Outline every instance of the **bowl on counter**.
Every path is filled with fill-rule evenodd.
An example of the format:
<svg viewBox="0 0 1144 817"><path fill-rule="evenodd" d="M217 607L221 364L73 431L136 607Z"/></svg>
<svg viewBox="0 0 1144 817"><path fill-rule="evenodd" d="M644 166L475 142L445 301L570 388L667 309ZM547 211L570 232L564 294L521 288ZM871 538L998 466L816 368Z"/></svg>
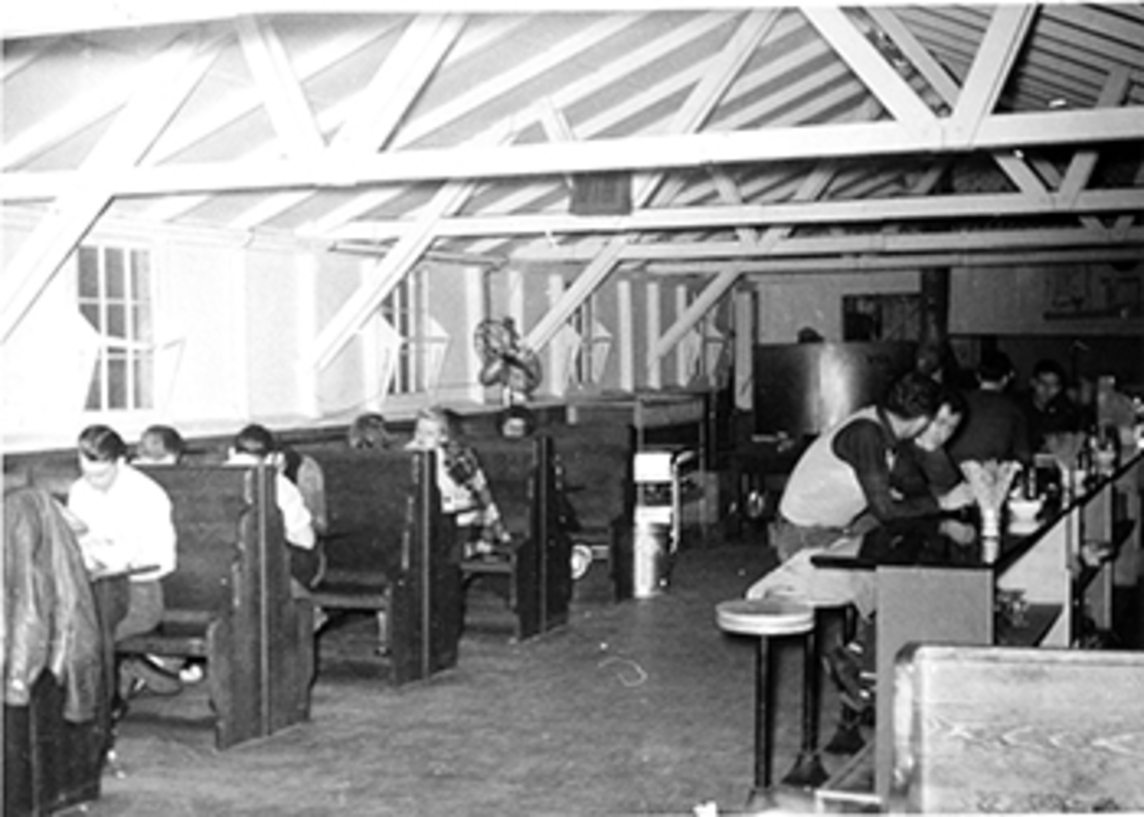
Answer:
<svg viewBox="0 0 1144 817"><path fill-rule="evenodd" d="M1036 525L1038 517L1044 505L1044 500L1040 497L1032 498L1010 498L1007 505L1011 525L1025 528Z"/></svg>

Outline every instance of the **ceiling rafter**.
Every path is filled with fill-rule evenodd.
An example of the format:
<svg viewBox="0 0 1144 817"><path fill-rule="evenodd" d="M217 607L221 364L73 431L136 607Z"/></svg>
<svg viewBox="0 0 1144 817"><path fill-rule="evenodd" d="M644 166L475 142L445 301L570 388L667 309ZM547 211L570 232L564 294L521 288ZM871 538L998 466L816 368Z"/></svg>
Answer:
<svg viewBox="0 0 1144 817"><path fill-rule="evenodd" d="M151 157L154 164L165 161L211 136L262 105L262 98L257 88L252 86L234 93L195 118L174 123L158 144ZM300 56L295 69L300 81L305 81L343 60L383 36L388 27L382 27L377 31L355 27L348 32L335 37ZM142 212L141 219L153 221L170 221L207 201L207 195L172 198L152 206ZM273 143L242 152L238 160L268 155L279 148ZM331 117L319 114L319 127L325 130Z"/></svg>
<svg viewBox="0 0 1144 817"><path fill-rule="evenodd" d="M655 364L685 336L686 332L706 314L740 278L743 268L736 263L718 273L684 312L676 322L656 343L649 358L649 366ZM797 201L811 201L819 197L829 184L833 174L832 168L821 164L806 176L795 195ZM769 227L758 242L750 246L756 256L768 254L791 235L791 227L787 225Z"/></svg>
<svg viewBox="0 0 1144 817"><path fill-rule="evenodd" d="M262 96L264 105L269 115L279 139L291 155L302 156L320 152L325 148L325 141L317 126L314 116L283 46L270 22L242 16L236 22L241 47Z"/></svg>
<svg viewBox="0 0 1144 817"><path fill-rule="evenodd" d="M627 24L610 21L605 24L598 24L563 43L559 48L551 49L521 64L495 80L479 84L428 114L423 115L399 129L393 139L393 145L386 155L395 155L402 146L421 138L444 125L469 113L514 85L546 70L592 45L597 37L605 37L615 33ZM371 192L355 198L317 221L303 227L301 232L308 235L320 234L382 204L396 194ZM472 137L469 142L502 142L507 132L516 129L518 125L501 123Z"/></svg>
<svg viewBox="0 0 1144 817"><path fill-rule="evenodd" d="M331 149L367 154L380 150L391 137L414 100L449 51L464 25L464 19L458 16L420 15L413 19L363 92L354 96L347 116L331 142ZM312 197L313 191L276 194L232 220L230 227L248 229L265 222Z"/></svg>
<svg viewBox="0 0 1144 817"><path fill-rule="evenodd" d="M564 213L490 216L457 216L440 220L439 232L442 237L464 237L506 235L638 232L692 229L727 229L741 226L843 224L875 224L888 221L915 221L1014 216L1033 216L1078 212L1111 214L1144 210L1144 188L1122 188L1107 190L1089 190L1079 193L1071 204L1059 193L1050 193L1043 197L1029 197L1020 192L911 196L877 199L796 201L759 204L646 208L625 216L582 216ZM324 237L329 240L362 240L383 241L403 235L409 228L407 221L363 222L350 223Z"/></svg>
<svg viewBox="0 0 1144 817"><path fill-rule="evenodd" d="M1001 5L995 7L984 36L979 46L950 118L950 129L970 141L977 127L994 109L1020 51L1020 47L1036 16L1036 6Z"/></svg>
<svg viewBox="0 0 1144 817"><path fill-rule="evenodd" d="M321 156L245 162L194 163L178 166L136 167L117 173L96 169L0 173L0 199L10 201L50 199L77 186L101 183L126 196L320 187L347 188L387 182L457 178L509 177L625 169L674 168L717 164L822 157L887 156L914 153L1136 140L1144 133L1144 107L1123 108L1002 114L986 116L972 136L944 127L922 138L895 122L780 127L746 131L594 139L571 144L535 144L494 147L406 150L353 159L325 151Z"/></svg>
<svg viewBox="0 0 1144 817"><path fill-rule="evenodd" d="M1050 229L970 230L929 231L922 233L824 235L820 236L792 236L774 247L770 254L776 258L791 258L858 254L891 255L906 253L945 252L1018 251L1042 249L1123 248L1138 252L1144 241L1144 226L1121 229L1072 227ZM699 269L703 263L722 264L731 259L749 260L755 256L736 241L710 241L686 243L629 244L616 262L659 263ZM571 246L560 251L522 252L517 256L520 262L575 262L595 252L594 248Z"/></svg>
<svg viewBox="0 0 1144 817"><path fill-rule="evenodd" d="M744 16L723 51L723 55L696 86L669 125L671 132L691 132L700 128L774 22L775 12L757 11ZM612 238L606 246L527 334L527 343L534 349L542 348L611 272L616 254L631 240L630 236L620 235ZM662 178L662 174L646 177L632 192L632 207L641 208L651 199Z"/></svg>
<svg viewBox="0 0 1144 817"><path fill-rule="evenodd" d="M195 36L185 36L164 51L87 158L85 165L114 170L130 166L142 159L217 56L216 47L200 49ZM115 196L110 186L81 186L62 197L23 242L5 269L3 307L0 317L0 340L7 341L74 249Z"/></svg>
<svg viewBox="0 0 1144 817"><path fill-rule="evenodd" d="M861 34L841 9L826 6L810 5L802 8L802 12L864 84L883 104L895 119L909 129L923 135L932 130L936 123L934 114L909 85L866 38Z"/></svg>

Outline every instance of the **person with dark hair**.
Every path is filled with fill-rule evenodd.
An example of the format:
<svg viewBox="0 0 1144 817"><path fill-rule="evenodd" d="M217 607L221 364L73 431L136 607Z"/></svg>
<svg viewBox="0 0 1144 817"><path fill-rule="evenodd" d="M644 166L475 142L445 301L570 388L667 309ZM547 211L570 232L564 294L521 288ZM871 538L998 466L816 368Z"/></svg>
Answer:
<svg viewBox="0 0 1144 817"><path fill-rule="evenodd" d="M299 488L285 475L286 459L273 434L262 425L250 424L239 431L234 438L228 457L227 463L245 465L267 464L276 469L275 487L278 507L282 515L287 544L291 547L291 571L297 581L308 588L321 578L322 562L312 515Z"/></svg>
<svg viewBox="0 0 1144 817"><path fill-rule="evenodd" d="M1033 452L1044 450L1046 437L1054 434L1076 432L1083 429L1083 414L1067 393L1068 379L1063 366L1053 359L1042 359L1036 363L1032 371L1029 388L1021 404L1025 413L1030 447Z"/></svg>
<svg viewBox="0 0 1144 817"><path fill-rule="evenodd" d="M1026 416L1017 402L1007 392L1015 373L1009 357L1002 352L992 352L983 355L976 372L979 387L965 395L968 406L967 417L947 447L955 463L967 461L1016 461L1026 465L1033 462Z"/></svg>
<svg viewBox="0 0 1144 817"><path fill-rule="evenodd" d="M185 451L185 442L179 432L170 425L155 424L145 429L136 448L136 454L135 461L141 464L154 465L174 465L180 461Z"/></svg>
<svg viewBox="0 0 1144 817"><path fill-rule="evenodd" d="M928 496L939 498L954 490L964 479L948 450L948 444L960 428L968 413L968 402L960 392L951 388L943 387L937 411L932 422L916 438L899 443L891 475L891 490L899 497Z"/></svg>
<svg viewBox="0 0 1144 817"><path fill-rule="evenodd" d="M77 440L81 477L70 486L66 505L77 528L77 539L89 569L112 572L133 571L128 584L128 608L113 634L116 641L150 631L159 624L164 612L164 600L161 579L174 571L176 564L176 537L170 498L159 484L126 462L127 447L120 435L107 425L91 425L82 431ZM130 659L120 664L121 697L127 698L143 684L160 693L176 693L181 686L177 678L164 672L144 659Z"/></svg>
<svg viewBox="0 0 1144 817"><path fill-rule="evenodd" d="M349 428L347 435L347 441L352 449L387 449L392 445L393 439L387 430L385 418L380 413L368 412L360 415L354 419Z"/></svg>
<svg viewBox="0 0 1144 817"><path fill-rule="evenodd" d="M771 594L797 598L830 599L832 603L853 604L859 615L857 645L872 642L875 587L872 572L818 569L810 558L822 552L855 554L865 533L890 520L927 516L964 507L974 500L964 481L939 494L929 491L903 491L895 482L894 469L901 454L901 446L918 438L933 422L945 402L952 403L952 394L930 377L915 371L896 379L881 402L857 410L813 441L796 463L779 503L779 517L771 527L771 542L781 563L749 587L745 596L756 599ZM839 656L832 664L833 675L842 689L848 707L855 710L869 706L869 689L858 684L859 661L840 645L829 654ZM932 433L939 444L947 435L944 427ZM954 423L952 412L947 422Z"/></svg>
<svg viewBox="0 0 1144 817"><path fill-rule="evenodd" d="M772 544L783 562L804 548L822 548L855 531L855 525L934 513L944 509L955 509L973 501L968 492L956 488L948 495L937 497L920 496L898 497L891 489L890 474L899 443L917 437L929 426L940 406L943 388L931 378L914 371L896 380L880 403L861 408L818 437L799 458L782 495Z"/></svg>

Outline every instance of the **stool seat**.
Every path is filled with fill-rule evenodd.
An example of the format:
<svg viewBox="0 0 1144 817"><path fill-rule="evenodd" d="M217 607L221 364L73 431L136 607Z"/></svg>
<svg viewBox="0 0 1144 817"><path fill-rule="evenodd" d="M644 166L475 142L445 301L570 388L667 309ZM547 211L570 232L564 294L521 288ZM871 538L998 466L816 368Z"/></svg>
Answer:
<svg viewBox="0 0 1144 817"><path fill-rule="evenodd" d="M723 602L716 606L716 616L718 625L722 630L738 634L760 636L774 636L803 634L813 631L815 621L813 608L807 604L771 597L755 599L736 599Z"/></svg>

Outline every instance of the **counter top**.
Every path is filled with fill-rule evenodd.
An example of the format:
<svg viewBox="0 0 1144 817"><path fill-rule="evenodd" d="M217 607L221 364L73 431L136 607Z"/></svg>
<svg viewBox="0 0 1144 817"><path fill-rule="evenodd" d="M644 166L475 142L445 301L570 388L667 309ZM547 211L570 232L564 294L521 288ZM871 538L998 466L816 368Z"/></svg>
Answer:
<svg viewBox="0 0 1144 817"><path fill-rule="evenodd" d="M850 556L822 553L811 558L817 567L857 570L871 570L881 565L990 570L1001 573L1027 553L1065 516L1086 506L1110 484L1117 481L1144 462L1144 451L1135 451L1111 474L1099 477L1087 484L1084 489L1065 503L1046 507L1032 526L1018 528L1005 524L997 543L997 557L991 562L983 559L984 543L979 535L976 511L971 509L928 517L891 521L866 534L857 553Z"/></svg>

